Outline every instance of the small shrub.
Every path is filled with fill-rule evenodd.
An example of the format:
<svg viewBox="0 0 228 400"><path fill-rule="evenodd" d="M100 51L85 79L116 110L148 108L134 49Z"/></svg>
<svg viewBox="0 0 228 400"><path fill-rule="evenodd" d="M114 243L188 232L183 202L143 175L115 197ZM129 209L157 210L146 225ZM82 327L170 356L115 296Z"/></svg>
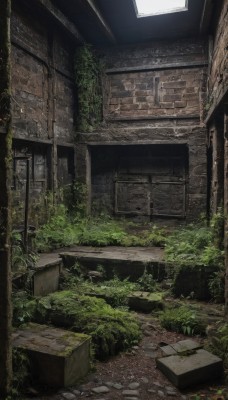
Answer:
<svg viewBox="0 0 228 400"><path fill-rule="evenodd" d="M224 368L228 374L228 323L221 323L221 321L218 325L217 329L215 331L208 339L207 346L206 344L207 349L222 359L224 364Z"/></svg>
<svg viewBox="0 0 228 400"><path fill-rule="evenodd" d="M15 326L19 326L24 323L30 322L34 317L36 310L36 302L27 292L23 291L18 291L20 292L13 293L12 302L13 300L13 325Z"/></svg>
<svg viewBox="0 0 228 400"><path fill-rule="evenodd" d="M205 334L205 326L200 320L195 311L191 310L185 306L183 306L176 308L172 309L168 309L163 312L160 317L161 326L168 330L177 332L182 333L186 335L192 336L198 334Z"/></svg>
<svg viewBox="0 0 228 400"><path fill-rule="evenodd" d="M220 249L217 245L215 224L214 220L216 216L212 220L210 226L207 226L205 222L197 224L190 224L183 228L177 230L166 239L165 254L165 258L167 262L182 265L184 264L193 265L224 267L224 251Z"/></svg>
<svg viewBox="0 0 228 400"><path fill-rule="evenodd" d="M224 300L225 286L225 273L224 271L220 269L212 274L211 278L210 278L208 283L209 289L211 295L213 300L217 303L223 303L225 299Z"/></svg>
<svg viewBox="0 0 228 400"><path fill-rule="evenodd" d="M138 282L141 290L151 292L153 292L157 290L157 284L153 277L153 275L147 272L147 268L145 268L144 271L143 275L138 279Z"/></svg>
<svg viewBox="0 0 228 400"><path fill-rule="evenodd" d="M18 399L23 398L23 391L28 383L30 378L30 365L28 357L26 353L26 351L19 349L14 348L12 354L13 374L13 378L11 394L11 399Z"/></svg>

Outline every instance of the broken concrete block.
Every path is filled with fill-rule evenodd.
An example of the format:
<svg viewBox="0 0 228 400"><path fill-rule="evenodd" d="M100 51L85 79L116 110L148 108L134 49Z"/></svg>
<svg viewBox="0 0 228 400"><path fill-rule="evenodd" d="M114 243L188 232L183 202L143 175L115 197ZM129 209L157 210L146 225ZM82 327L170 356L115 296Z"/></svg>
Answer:
<svg viewBox="0 0 228 400"><path fill-rule="evenodd" d="M202 348L202 345L201 345L195 341L191 340L192 339L188 339L186 340L180 341L174 344L169 345L160 347L163 354L165 356L173 355L178 354L186 354L196 350Z"/></svg>
<svg viewBox="0 0 228 400"><path fill-rule="evenodd" d="M158 369L177 387L182 389L199 383L205 382L209 380L219 378L223 373L223 365L222 360L218 357L202 349L200 349L195 351L195 353L188 355L181 355L177 354L164 357L157 359L156 362Z"/></svg>
<svg viewBox="0 0 228 400"><path fill-rule="evenodd" d="M31 362L32 375L43 384L54 387L65 387L75 385L77 381L83 377L88 373L90 364L90 337L87 335L75 333L60 329L54 328L44 325L33 324L31 323L16 330L13 334L13 347L26 350Z"/></svg>
<svg viewBox="0 0 228 400"><path fill-rule="evenodd" d="M59 287L59 283L60 273L62 266L62 259L58 255L54 254L45 254L40 257L37 263L34 271L33 280L33 296L45 296L53 292L57 291Z"/></svg>

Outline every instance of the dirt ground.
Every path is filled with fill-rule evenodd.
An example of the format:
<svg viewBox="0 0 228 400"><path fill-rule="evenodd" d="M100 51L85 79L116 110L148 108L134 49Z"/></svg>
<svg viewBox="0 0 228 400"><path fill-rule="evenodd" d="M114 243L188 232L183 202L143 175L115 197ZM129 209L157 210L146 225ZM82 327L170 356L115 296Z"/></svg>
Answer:
<svg viewBox="0 0 228 400"><path fill-rule="evenodd" d="M214 382L213 377L205 384L198 386L191 387L187 390L181 391L174 387L170 382L156 367L155 359L160 353L159 345L164 343L171 344L175 343L186 338L184 335L172 332L168 332L160 327L159 321L150 315L137 314L142 324L143 337L140 343L126 353L122 353L112 358L105 362L96 362L94 371L82 382L76 387L72 388L62 389L56 393L42 394L38 391L33 393L38 400L71 400L84 399L88 398L92 400L153 400L167 399L196 400L221 400L228 399L228 387L226 387L224 379L220 381ZM195 336L194 340L203 343L203 339Z"/></svg>

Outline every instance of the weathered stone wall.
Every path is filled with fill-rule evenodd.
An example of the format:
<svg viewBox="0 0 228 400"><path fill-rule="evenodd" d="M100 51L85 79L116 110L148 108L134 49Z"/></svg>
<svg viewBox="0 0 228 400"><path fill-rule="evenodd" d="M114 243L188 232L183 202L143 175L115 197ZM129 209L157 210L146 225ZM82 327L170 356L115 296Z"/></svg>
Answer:
<svg viewBox="0 0 228 400"><path fill-rule="evenodd" d="M209 74L208 79L208 93L206 106L206 110L209 114L217 106L227 92L228 88L228 50L227 46L228 40L228 0L223 0L223 5L219 19L217 22L216 27L215 33L213 37L213 50L211 56L211 62Z"/></svg>
<svg viewBox="0 0 228 400"><path fill-rule="evenodd" d="M73 50L68 41L54 28L50 31L48 23L44 21L43 25L36 23L33 18L21 11L14 10L12 17L12 83L13 105L13 120L14 136L18 138L39 138L45 140L51 139L54 136L62 142L72 142L74 130L74 95L73 64Z"/></svg>
<svg viewBox="0 0 228 400"><path fill-rule="evenodd" d="M30 11L19 3L13 2L11 29L12 50L11 54L12 72L12 103L14 147L14 153L15 157L30 155L33 168L30 173L31 185L31 195L42 193L46 188L54 189L63 181L62 176L68 176L67 184L73 176L71 164L74 157L72 151L74 139L75 92L73 70L74 46L64 32L47 17L35 19L36 10ZM21 169L16 169L20 162L14 162L14 173L21 185L22 193L25 183L25 178ZM66 146L63 157L58 149L59 145ZM59 164L64 170L60 175L58 168ZM61 159L57 160L60 153Z"/></svg>
<svg viewBox="0 0 228 400"><path fill-rule="evenodd" d="M133 118L149 116L172 116L199 115L200 109L200 92L203 72L201 68L187 69L171 69L160 71L150 71L131 73L117 74L109 76L109 97L107 107L107 112L106 117L122 117L135 116Z"/></svg>
<svg viewBox="0 0 228 400"><path fill-rule="evenodd" d="M102 125L96 132L80 134L77 139L80 144L80 153L89 146L93 150L98 145L103 145L103 154L104 160L110 152L110 145L165 145L169 144L186 145L188 156L187 164L188 174L186 178L186 214L188 219L197 217L201 213L206 211L207 193L206 131L202 122L203 101L205 96L207 67L207 42L203 40L189 40L158 42L143 45L118 47L110 49L98 49L99 54L106 66L106 74L103 81L104 115L104 121ZM100 185L96 182L92 181L95 187L92 197L104 207L106 201L109 212L114 203L113 187L110 183L110 173L108 178L103 172L103 178L99 174ZM78 174L82 177L85 163L81 158L77 164ZM96 166L92 157L91 169L93 173ZM84 181L88 180L88 175L84 169ZM114 157L118 158L113 146ZM105 172L105 161L103 167Z"/></svg>

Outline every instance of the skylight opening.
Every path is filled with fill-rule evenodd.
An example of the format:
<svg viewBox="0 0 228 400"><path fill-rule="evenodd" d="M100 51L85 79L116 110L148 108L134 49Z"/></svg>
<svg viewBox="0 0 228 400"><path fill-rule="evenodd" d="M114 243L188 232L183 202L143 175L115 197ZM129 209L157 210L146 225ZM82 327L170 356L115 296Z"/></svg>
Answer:
<svg viewBox="0 0 228 400"><path fill-rule="evenodd" d="M134 0L136 8L137 17L145 17L155 15L171 13L179 12L188 10L187 5L188 0Z"/></svg>

